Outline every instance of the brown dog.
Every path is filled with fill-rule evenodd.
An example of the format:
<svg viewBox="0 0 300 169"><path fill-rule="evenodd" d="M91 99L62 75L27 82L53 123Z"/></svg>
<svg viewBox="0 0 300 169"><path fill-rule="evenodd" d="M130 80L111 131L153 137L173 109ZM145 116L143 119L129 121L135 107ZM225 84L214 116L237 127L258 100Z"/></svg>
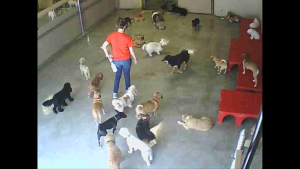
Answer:
<svg viewBox="0 0 300 169"><path fill-rule="evenodd" d="M143 17L145 16L145 12L144 11L139 14L134 16L133 19L135 22L140 21L141 22L146 19Z"/></svg>
<svg viewBox="0 0 300 169"><path fill-rule="evenodd" d="M228 21L231 22L239 22L240 20L240 18L236 15L231 12L228 12L227 15L226 19L230 20Z"/></svg>
<svg viewBox="0 0 300 169"><path fill-rule="evenodd" d="M88 88L88 95L91 99L93 94L91 93L94 91L99 91L100 93L100 87L99 89L100 81L103 80L103 74L99 72L99 74L98 72L92 80L91 83Z"/></svg>
<svg viewBox="0 0 300 169"><path fill-rule="evenodd" d="M255 87L257 86L257 75L259 74L259 70L257 64L253 62L252 63L250 59L245 53L243 54L242 55L244 59L243 62L243 74L245 74L245 68L251 70L253 73L253 78L254 78L253 82L255 82L254 88Z"/></svg>
<svg viewBox="0 0 300 169"><path fill-rule="evenodd" d="M146 114L151 115L148 113L154 112L154 115L157 116L156 110L157 112L159 105L159 99L162 98L163 100L163 97L161 93L160 92L156 92L152 98L153 99L144 102L137 106L136 111L136 116L138 119L138 115L141 114Z"/></svg>
<svg viewBox="0 0 300 169"><path fill-rule="evenodd" d="M141 48L145 43L144 35L145 36L144 34L140 34L136 35L137 37L137 39L132 40L133 42L133 46L136 47Z"/></svg>
<svg viewBox="0 0 300 169"><path fill-rule="evenodd" d="M215 63L217 65L213 68L216 68L217 66L219 73L217 74L220 74L222 70L226 70L224 71L224 75L226 73L227 65L226 60L218 58L214 56L211 56L211 57Z"/></svg>
<svg viewBox="0 0 300 169"><path fill-rule="evenodd" d="M182 115L182 118L183 122L179 121L178 120L178 124L182 125L185 129L193 129L201 131L206 131L210 130L213 126L213 124L212 120L204 116L202 118L198 119L194 118L194 116L193 115L189 115L185 113L185 114Z"/></svg>
<svg viewBox="0 0 300 169"><path fill-rule="evenodd" d="M103 114L105 114L104 107L103 109L103 104L101 99L101 95L99 91L94 91L94 94L93 109L92 111L93 117L98 127L98 124L101 124L101 110Z"/></svg>
<svg viewBox="0 0 300 169"><path fill-rule="evenodd" d="M107 147L108 157L108 169L120 169L120 163L121 163L123 159L122 157L122 153L120 149L116 146L116 143L114 135L112 133L108 133L105 137L105 143Z"/></svg>

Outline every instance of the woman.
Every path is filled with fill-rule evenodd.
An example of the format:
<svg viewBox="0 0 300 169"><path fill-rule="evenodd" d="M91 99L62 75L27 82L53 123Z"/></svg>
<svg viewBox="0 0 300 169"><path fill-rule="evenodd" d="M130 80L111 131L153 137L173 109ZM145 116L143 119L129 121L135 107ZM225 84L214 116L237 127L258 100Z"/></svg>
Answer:
<svg viewBox="0 0 300 169"><path fill-rule="evenodd" d="M103 44L102 47L108 59L113 58L113 63L117 66L117 70L114 83L113 93L113 97L115 100L118 96L117 95L119 87L119 83L123 72L125 78L125 82L126 90L130 87L130 76L131 60L131 56L132 56L134 60L134 64L137 64L137 60L135 56L135 54L133 50L133 45L132 38L128 35L124 33L125 29L126 29L127 23L124 19L125 18L119 18L117 23L118 31L116 32L111 33ZM112 55L109 55L107 51L107 45L108 45L111 44L112 46Z"/></svg>

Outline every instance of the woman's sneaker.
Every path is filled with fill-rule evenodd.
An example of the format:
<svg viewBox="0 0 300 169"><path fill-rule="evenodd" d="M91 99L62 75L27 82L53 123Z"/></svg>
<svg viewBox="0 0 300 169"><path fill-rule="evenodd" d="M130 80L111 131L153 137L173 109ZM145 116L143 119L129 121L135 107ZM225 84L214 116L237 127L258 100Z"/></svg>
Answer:
<svg viewBox="0 0 300 169"><path fill-rule="evenodd" d="M117 99L117 93L113 93L113 99Z"/></svg>

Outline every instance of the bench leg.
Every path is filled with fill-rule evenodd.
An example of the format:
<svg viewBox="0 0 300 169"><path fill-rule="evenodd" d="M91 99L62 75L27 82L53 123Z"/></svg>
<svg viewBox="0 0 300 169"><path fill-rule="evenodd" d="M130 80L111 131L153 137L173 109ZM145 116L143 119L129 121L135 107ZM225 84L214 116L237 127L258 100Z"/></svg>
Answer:
<svg viewBox="0 0 300 169"><path fill-rule="evenodd" d="M225 116L228 116L226 114L222 114L219 112L217 123L223 123L223 120Z"/></svg>
<svg viewBox="0 0 300 169"><path fill-rule="evenodd" d="M231 71L231 70L233 66L234 65L229 63L227 68L227 72Z"/></svg>
<svg viewBox="0 0 300 169"><path fill-rule="evenodd" d="M247 118L240 118L236 117L235 124L236 126L240 126L244 120L245 119Z"/></svg>

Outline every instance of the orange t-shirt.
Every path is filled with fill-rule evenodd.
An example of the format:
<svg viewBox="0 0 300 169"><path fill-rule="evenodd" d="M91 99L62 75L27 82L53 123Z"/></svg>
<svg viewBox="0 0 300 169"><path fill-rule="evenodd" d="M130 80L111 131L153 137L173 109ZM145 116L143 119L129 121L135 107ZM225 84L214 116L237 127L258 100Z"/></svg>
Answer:
<svg viewBox="0 0 300 169"><path fill-rule="evenodd" d="M113 59L116 60L126 60L131 58L130 54L129 47L133 47L132 37L124 33L114 32L115 33L111 33L106 40L106 41L112 45L112 51Z"/></svg>

